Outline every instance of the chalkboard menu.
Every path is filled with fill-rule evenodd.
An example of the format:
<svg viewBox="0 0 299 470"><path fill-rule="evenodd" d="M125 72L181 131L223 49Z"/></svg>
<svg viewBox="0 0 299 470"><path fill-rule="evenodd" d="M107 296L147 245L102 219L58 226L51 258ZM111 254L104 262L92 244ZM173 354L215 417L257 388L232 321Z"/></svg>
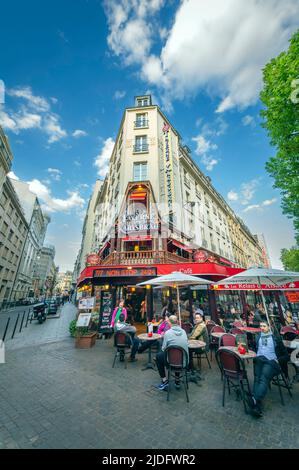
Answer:
<svg viewBox="0 0 299 470"><path fill-rule="evenodd" d="M112 317L113 309L113 292L103 291L101 293L101 302L99 318L99 332L104 333L109 333L112 331L111 330L110 326Z"/></svg>

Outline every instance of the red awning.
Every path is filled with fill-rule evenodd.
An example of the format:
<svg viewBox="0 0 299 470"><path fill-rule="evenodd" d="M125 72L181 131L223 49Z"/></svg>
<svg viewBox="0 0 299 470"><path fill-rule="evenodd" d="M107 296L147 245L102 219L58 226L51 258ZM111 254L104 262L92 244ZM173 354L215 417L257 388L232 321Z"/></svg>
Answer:
<svg viewBox="0 0 299 470"><path fill-rule="evenodd" d="M175 271L180 271L186 274L195 275L217 276L223 278L237 274L240 272L244 271L244 269L228 267L228 266L219 265L215 263L179 263L175 264L157 264L157 274L160 275L169 274Z"/></svg>
<svg viewBox="0 0 299 470"><path fill-rule="evenodd" d="M173 239L170 239L170 242L175 246L188 252L192 252L193 250L192 248L188 247L181 243Z"/></svg>

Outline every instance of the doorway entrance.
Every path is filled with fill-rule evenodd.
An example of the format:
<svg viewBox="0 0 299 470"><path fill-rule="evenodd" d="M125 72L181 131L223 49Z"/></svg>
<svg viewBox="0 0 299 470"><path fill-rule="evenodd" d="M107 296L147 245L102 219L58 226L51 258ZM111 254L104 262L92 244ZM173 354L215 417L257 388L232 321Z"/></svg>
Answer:
<svg viewBox="0 0 299 470"><path fill-rule="evenodd" d="M146 289L141 287L131 286L128 285L124 288L125 302L128 314L128 320L133 323L147 323L146 308Z"/></svg>

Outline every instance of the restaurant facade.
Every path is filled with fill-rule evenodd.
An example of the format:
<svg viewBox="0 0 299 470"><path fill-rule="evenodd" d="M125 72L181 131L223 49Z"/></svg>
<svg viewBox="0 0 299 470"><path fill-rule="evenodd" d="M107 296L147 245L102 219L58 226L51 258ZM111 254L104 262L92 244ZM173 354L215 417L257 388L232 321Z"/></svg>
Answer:
<svg viewBox="0 0 299 470"><path fill-rule="evenodd" d="M92 253L88 255L82 268L77 283L78 295L94 295L99 309L106 303L112 308L120 298L124 298L132 310L134 318L143 319L145 310L147 319L160 315L163 303L169 300L175 302L175 294L171 288L152 289L149 285L141 289L138 284L154 277L179 271L215 282L235 274L252 265L264 265L264 250L244 223L233 211L193 160L189 149L182 144L181 137L158 106L152 104L150 95L135 97L135 106L125 110L111 157L107 175L96 197L93 221ZM182 307L189 315L193 303L197 306L205 306L213 318L217 319L217 292L204 286L196 290L186 289L182 291ZM242 293L238 298L241 311L246 307L246 298ZM221 293L234 305L233 291Z"/></svg>

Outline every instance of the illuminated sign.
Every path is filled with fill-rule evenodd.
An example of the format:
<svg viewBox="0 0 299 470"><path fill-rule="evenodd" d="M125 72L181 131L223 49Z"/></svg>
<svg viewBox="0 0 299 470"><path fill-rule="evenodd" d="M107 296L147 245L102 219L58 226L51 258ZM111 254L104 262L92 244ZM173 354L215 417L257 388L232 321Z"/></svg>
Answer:
<svg viewBox="0 0 299 470"><path fill-rule="evenodd" d="M138 204L138 206L132 206L131 212L127 211L127 213L123 214L122 221L119 228L120 232L126 235L135 232L139 233L142 232L153 231L158 230L158 222L157 217L153 214L148 215L146 209L142 204Z"/></svg>
<svg viewBox="0 0 299 470"><path fill-rule="evenodd" d="M172 158L171 145L170 126L165 122L162 130L164 134L164 153L165 175L165 183L167 199L168 206L170 210L172 210L173 198L173 171Z"/></svg>
<svg viewBox="0 0 299 470"><path fill-rule="evenodd" d="M152 267L132 267L132 269L122 268L108 268L98 269L94 271L94 277L126 277L143 276L147 276L151 277L156 276L157 270L156 272L156 268Z"/></svg>

